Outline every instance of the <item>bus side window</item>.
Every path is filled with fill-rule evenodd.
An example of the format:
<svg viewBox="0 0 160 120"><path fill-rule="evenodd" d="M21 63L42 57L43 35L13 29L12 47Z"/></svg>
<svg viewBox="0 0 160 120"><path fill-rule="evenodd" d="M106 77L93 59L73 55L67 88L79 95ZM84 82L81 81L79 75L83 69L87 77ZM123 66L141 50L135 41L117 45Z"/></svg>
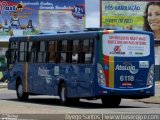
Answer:
<svg viewBox="0 0 160 120"><path fill-rule="evenodd" d="M28 61L31 62L32 53L31 52L33 43L31 42L29 42L28 51Z"/></svg>
<svg viewBox="0 0 160 120"><path fill-rule="evenodd" d="M66 60L67 56L66 58L67 48L67 40L63 40L58 42L59 46L58 44L59 48L59 57L60 63L66 63Z"/></svg>
<svg viewBox="0 0 160 120"><path fill-rule="evenodd" d="M17 42L11 42L10 45L10 51L9 49L10 56L7 57L10 57L10 63L15 63L15 62L17 58Z"/></svg>
<svg viewBox="0 0 160 120"><path fill-rule="evenodd" d="M30 51L30 55L29 58L30 56L29 62L36 62L37 55L36 51L37 52L38 43L39 42L35 41L31 43L30 44L30 49L29 47Z"/></svg>
<svg viewBox="0 0 160 120"><path fill-rule="evenodd" d="M7 56L8 61L6 61L10 64L16 63L15 62L17 57L16 52L16 51L12 49L13 50L10 50L8 51L6 56Z"/></svg>
<svg viewBox="0 0 160 120"><path fill-rule="evenodd" d="M85 63L85 52L84 51L80 51L79 53L78 51L78 63Z"/></svg>
<svg viewBox="0 0 160 120"><path fill-rule="evenodd" d="M24 62L27 61L27 42L20 42L19 53L19 60L20 62Z"/></svg>
<svg viewBox="0 0 160 120"><path fill-rule="evenodd" d="M91 64L93 62L94 52L94 39L91 39L90 41L90 45L89 50L91 54Z"/></svg>
<svg viewBox="0 0 160 120"><path fill-rule="evenodd" d="M78 57L79 45L79 40L73 40L72 54L72 63L78 63L78 59L79 55Z"/></svg>
<svg viewBox="0 0 160 120"><path fill-rule="evenodd" d="M28 52L31 52L32 44L34 43L30 42L29 41Z"/></svg>
<svg viewBox="0 0 160 120"><path fill-rule="evenodd" d="M68 40L67 43L67 48L66 59L66 63L72 63L72 47L73 43L72 45L73 41L72 40Z"/></svg>
<svg viewBox="0 0 160 120"><path fill-rule="evenodd" d="M18 48L17 50L18 46L18 42L10 42L8 48L7 52L6 50L7 65L8 70L12 68L17 59L17 54L18 56L17 52L18 54Z"/></svg>
<svg viewBox="0 0 160 120"><path fill-rule="evenodd" d="M94 45L93 40L86 40L87 42L84 41L84 45L85 57L85 63L92 63L93 59L93 49Z"/></svg>
<svg viewBox="0 0 160 120"><path fill-rule="evenodd" d="M49 62L51 62L55 63L56 61L57 53L56 55L57 49L57 41L50 41L49 43L48 50L49 58Z"/></svg>
<svg viewBox="0 0 160 120"><path fill-rule="evenodd" d="M66 52L61 52L60 55L60 63L66 63Z"/></svg>
<svg viewBox="0 0 160 120"><path fill-rule="evenodd" d="M44 41L40 41L38 55L38 62L42 63L46 62L46 54L47 56L46 51L46 42Z"/></svg>
<svg viewBox="0 0 160 120"><path fill-rule="evenodd" d="M72 63L78 63L78 54L75 52L73 52L72 55Z"/></svg>
<svg viewBox="0 0 160 120"><path fill-rule="evenodd" d="M49 60L49 62L55 62L54 59L54 54L53 56L54 48L54 41L50 41L48 47Z"/></svg>
<svg viewBox="0 0 160 120"><path fill-rule="evenodd" d="M17 42L11 42L10 47L10 49L17 49Z"/></svg>
<svg viewBox="0 0 160 120"><path fill-rule="evenodd" d="M90 52L86 52L85 55L85 63L91 63L92 61L92 53Z"/></svg>
<svg viewBox="0 0 160 120"><path fill-rule="evenodd" d="M78 63L85 63L85 53L84 48L83 45L84 47L83 43L84 45L84 40L80 40L79 43L78 57Z"/></svg>

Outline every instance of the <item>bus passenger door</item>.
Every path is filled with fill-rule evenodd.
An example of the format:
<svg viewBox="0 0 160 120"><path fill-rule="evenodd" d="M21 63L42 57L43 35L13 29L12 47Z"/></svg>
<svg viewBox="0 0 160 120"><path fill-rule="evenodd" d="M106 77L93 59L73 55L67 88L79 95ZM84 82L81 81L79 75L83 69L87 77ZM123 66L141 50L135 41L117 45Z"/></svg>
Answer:
<svg viewBox="0 0 160 120"><path fill-rule="evenodd" d="M28 91L32 93L36 93L36 89L38 86L36 80L36 78L37 74L36 76L37 67L33 64L28 64Z"/></svg>
<svg viewBox="0 0 160 120"><path fill-rule="evenodd" d="M77 66L72 65L71 67L70 65L69 72L69 77L70 83L69 96L76 97L77 97L77 82L78 78L77 74L76 70L77 72L76 67Z"/></svg>
<svg viewBox="0 0 160 120"><path fill-rule="evenodd" d="M83 40L78 40L80 41L74 40L73 43L73 51L74 51L72 55L72 63L73 69L74 67L71 77L72 82L73 80L74 85L76 85L76 92L78 97L87 97L91 96L92 93L91 92L92 89L91 89L93 81L93 78L91 73L93 65L92 64L93 60L93 56L94 40L92 39L85 39Z"/></svg>
<svg viewBox="0 0 160 120"><path fill-rule="evenodd" d="M45 72L47 69L48 68L44 65L36 64L32 64L31 66L30 64L29 70L30 72L28 73L29 83L31 83L32 92L36 94L47 94L47 92L46 87L47 89L46 82L46 76Z"/></svg>
<svg viewBox="0 0 160 120"><path fill-rule="evenodd" d="M28 92L32 92L31 93L33 92L33 76L34 78L32 68L29 66L32 66L28 64L28 76L27 74L28 78L27 77L28 81Z"/></svg>
<svg viewBox="0 0 160 120"><path fill-rule="evenodd" d="M91 66L89 65L79 65L78 69L76 75L77 73L77 95L82 97L86 97L91 95L91 87L92 83L91 76Z"/></svg>

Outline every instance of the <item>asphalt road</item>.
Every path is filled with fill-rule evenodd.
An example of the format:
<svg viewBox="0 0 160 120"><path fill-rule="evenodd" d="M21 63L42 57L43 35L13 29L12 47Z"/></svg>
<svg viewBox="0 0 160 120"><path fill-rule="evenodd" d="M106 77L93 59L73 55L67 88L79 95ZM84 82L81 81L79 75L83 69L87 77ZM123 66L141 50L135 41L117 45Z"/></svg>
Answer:
<svg viewBox="0 0 160 120"><path fill-rule="evenodd" d="M102 105L100 100L89 101L85 100L81 100L80 103L74 106L62 106L61 107L60 102L58 97L44 96L31 96L29 100L26 102L20 102L16 99L16 95L15 91L13 91L5 89L0 89L0 113L10 114L71 114L69 113L78 114L82 113L93 114L160 114L160 104L147 104L136 100L122 99L122 101L119 107L117 108L106 108Z"/></svg>

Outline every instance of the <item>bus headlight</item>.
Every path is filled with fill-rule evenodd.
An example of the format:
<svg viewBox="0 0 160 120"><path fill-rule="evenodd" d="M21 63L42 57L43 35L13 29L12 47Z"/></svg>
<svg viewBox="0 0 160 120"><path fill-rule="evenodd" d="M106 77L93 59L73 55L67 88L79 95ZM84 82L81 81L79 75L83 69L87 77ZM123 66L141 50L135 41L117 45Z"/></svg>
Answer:
<svg viewBox="0 0 160 120"><path fill-rule="evenodd" d="M154 64L152 65L151 66L149 70L147 80L147 86L149 86L153 85L154 77Z"/></svg>
<svg viewBox="0 0 160 120"><path fill-rule="evenodd" d="M106 84L105 77L102 65L101 64L97 64L97 70L98 80L98 84L102 86L105 86Z"/></svg>

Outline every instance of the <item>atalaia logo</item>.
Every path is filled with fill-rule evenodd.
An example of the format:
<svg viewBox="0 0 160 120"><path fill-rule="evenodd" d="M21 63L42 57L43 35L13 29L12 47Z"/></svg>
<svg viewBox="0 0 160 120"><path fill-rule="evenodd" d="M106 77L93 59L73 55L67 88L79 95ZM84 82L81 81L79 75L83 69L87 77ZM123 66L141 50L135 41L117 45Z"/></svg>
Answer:
<svg viewBox="0 0 160 120"><path fill-rule="evenodd" d="M126 71L130 71L130 73L134 74L138 73L139 69L135 69L137 68L131 64L129 65L116 65L115 70Z"/></svg>

